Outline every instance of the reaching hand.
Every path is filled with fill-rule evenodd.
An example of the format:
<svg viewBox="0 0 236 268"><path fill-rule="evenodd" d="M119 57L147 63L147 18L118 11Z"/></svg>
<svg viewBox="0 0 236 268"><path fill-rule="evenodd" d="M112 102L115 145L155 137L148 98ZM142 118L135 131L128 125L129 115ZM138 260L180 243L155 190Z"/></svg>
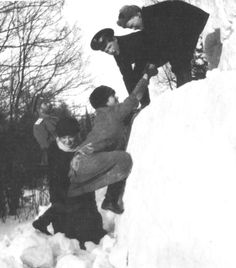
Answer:
<svg viewBox="0 0 236 268"><path fill-rule="evenodd" d="M75 154L72 160L71 161L71 167L74 172L76 172L79 168L80 160L81 156L85 157L94 152L94 150L92 146L92 143L89 143L87 144L82 147L78 147L75 152Z"/></svg>
<svg viewBox="0 0 236 268"><path fill-rule="evenodd" d="M82 147L77 147L79 148L75 151L75 155L83 155L85 156L90 154L94 152L94 148L92 147L92 143L89 143L87 144Z"/></svg>
<svg viewBox="0 0 236 268"><path fill-rule="evenodd" d="M155 75L158 74L158 70L155 64L147 64L144 70L144 74L147 74L149 79L150 78Z"/></svg>

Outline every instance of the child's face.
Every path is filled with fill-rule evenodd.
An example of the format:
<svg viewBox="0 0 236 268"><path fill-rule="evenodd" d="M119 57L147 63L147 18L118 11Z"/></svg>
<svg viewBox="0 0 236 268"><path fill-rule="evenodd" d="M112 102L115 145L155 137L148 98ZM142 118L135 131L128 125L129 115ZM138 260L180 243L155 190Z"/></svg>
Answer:
<svg viewBox="0 0 236 268"><path fill-rule="evenodd" d="M106 102L107 106L111 106L115 105L119 103L118 98L116 95L111 95L108 99L107 104Z"/></svg>
<svg viewBox="0 0 236 268"><path fill-rule="evenodd" d="M126 28L134 29L135 30L139 30L137 29L141 30L143 29L143 25L141 15L139 12L138 14L132 17L126 24Z"/></svg>
<svg viewBox="0 0 236 268"><path fill-rule="evenodd" d="M68 135L67 136L59 137L59 141L64 145L67 147L72 148L76 146L77 141L77 137L76 136L72 136Z"/></svg>

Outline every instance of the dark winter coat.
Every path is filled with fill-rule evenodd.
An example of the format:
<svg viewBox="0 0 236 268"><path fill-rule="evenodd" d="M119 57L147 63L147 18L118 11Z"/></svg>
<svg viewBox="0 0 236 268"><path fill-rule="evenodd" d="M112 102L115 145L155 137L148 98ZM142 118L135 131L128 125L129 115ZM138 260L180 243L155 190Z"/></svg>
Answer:
<svg viewBox="0 0 236 268"><path fill-rule="evenodd" d="M69 192L76 196L74 189L78 188L78 184L91 181L93 183L93 188L97 188L92 181L94 177L99 177L96 181L97 185L100 185L99 175L103 174L113 168L116 164L119 156L123 157L122 153L112 154L112 151L124 149L125 142L122 140L127 134L127 127L130 123L130 116L137 107L139 103L137 99L131 94L124 102L111 107L98 108L96 112L97 113L92 131L88 135L85 141L81 144L81 148L85 145L91 143L95 152L87 156L81 156L77 173L75 174L71 173L71 178L70 176L71 183Z"/></svg>
<svg viewBox="0 0 236 268"><path fill-rule="evenodd" d="M65 233L67 237L74 239L75 238L79 240L81 246L84 248L84 241L92 241L97 244L99 241L106 233L103 229L102 218L97 209L95 194L94 192L87 193L76 198L71 198L67 196L70 182L68 175L71 160L74 154L73 152L65 152L58 148L56 141L54 141L49 148L49 184L50 200L53 206L48 209L41 218L48 223L52 222L54 230L54 232L61 232Z"/></svg>
<svg viewBox="0 0 236 268"><path fill-rule="evenodd" d="M114 57L118 66L123 77L124 82L128 92L131 93L135 87L142 75L145 66L149 60L145 44L143 32L137 32L122 36L116 36L118 43L120 51L119 55L115 56Z"/></svg>
<svg viewBox="0 0 236 268"><path fill-rule="evenodd" d="M209 16L209 14L199 8L196 7L182 1L164 1L154 5L143 7L141 13L144 27L143 31L145 35L145 39L149 47L148 51L150 56L154 61L158 61L161 58L165 59L171 62L173 71L181 66L181 61L184 62L186 58L191 60L195 48L199 37L204 28Z"/></svg>
<svg viewBox="0 0 236 268"><path fill-rule="evenodd" d="M123 78L124 82L129 93L131 93L141 76L145 65L148 63L154 63L159 67L170 61L174 73L178 72L186 68L185 65L190 63L200 34L204 28L209 16L209 14L198 8L182 1L165 1L160 3L142 8L142 17L144 26L144 30L122 36L116 36L120 49L120 53L118 56L114 56Z"/></svg>
<svg viewBox="0 0 236 268"><path fill-rule="evenodd" d="M73 157L74 153L72 152L65 152L59 149L57 145L56 141L53 141L49 147L48 152L48 162L49 172L48 176L49 180L49 185L50 201L52 204L57 202L64 203L66 199L68 187L70 182L68 175L71 160Z"/></svg>

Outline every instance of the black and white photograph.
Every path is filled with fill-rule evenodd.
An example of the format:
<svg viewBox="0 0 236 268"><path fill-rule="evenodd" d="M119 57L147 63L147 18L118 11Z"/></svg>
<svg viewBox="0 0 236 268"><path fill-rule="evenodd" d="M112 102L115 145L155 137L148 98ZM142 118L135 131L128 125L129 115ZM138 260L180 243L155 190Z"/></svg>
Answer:
<svg viewBox="0 0 236 268"><path fill-rule="evenodd" d="M36 0L8 1L0 0L0 268L235 268L236 216L236 82L236 0L101 0L97 1L59 0Z"/></svg>

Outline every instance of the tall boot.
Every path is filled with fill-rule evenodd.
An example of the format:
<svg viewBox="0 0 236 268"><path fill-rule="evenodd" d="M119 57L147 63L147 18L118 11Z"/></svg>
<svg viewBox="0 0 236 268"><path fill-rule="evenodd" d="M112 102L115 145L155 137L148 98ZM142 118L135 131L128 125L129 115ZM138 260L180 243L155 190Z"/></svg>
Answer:
<svg viewBox="0 0 236 268"><path fill-rule="evenodd" d="M124 210L124 207L122 199L126 182L126 180L109 185L110 186L108 186L104 201L103 202L101 207L105 210L109 210L117 214L122 214Z"/></svg>

